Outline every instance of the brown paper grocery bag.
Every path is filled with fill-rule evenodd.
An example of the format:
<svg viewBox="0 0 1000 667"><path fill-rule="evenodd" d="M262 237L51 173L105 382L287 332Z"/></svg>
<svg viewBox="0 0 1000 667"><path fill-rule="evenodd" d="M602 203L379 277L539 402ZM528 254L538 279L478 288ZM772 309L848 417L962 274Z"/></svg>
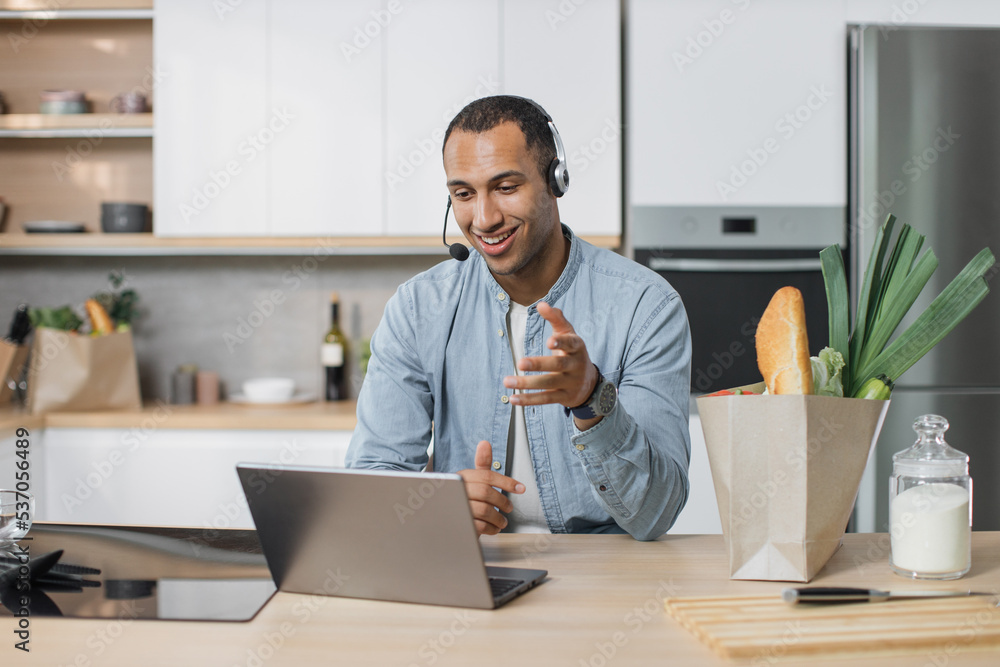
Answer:
<svg viewBox="0 0 1000 667"><path fill-rule="evenodd" d="M121 332L92 337L39 327L35 331L28 376L28 408L34 415L45 412L118 409L123 410L140 410L141 404L137 367L131 332Z"/></svg>
<svg viewBox="0 0 1000 667"><path fill-rule="evenodd" d="M0 340L0 404L10 401L13 394L10 384L20 381L25 362L27 360L29 348L23 345L15 345L4 340Z"/></svg>
<svg viewBox="0 0 1000 667"><path fill-rule="evenodd" d="M869 455L874 448L889 402L863 399L793 395L699 397L697 403L704 432L730 566L730 578L739 579L808 582L818 573L840 545ZM763 392L763 383L750 389Z"/></svg>

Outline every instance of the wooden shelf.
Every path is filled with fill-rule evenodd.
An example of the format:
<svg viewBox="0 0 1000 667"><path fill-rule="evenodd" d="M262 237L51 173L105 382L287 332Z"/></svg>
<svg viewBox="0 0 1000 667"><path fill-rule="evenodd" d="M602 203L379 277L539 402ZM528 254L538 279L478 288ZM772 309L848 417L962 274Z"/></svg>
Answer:
<svg viewBox="0 0 1000 667"><path fill-rule="evenodd" d="M153 9L59 9L57 10L0 10L0 20L29 20L33 19L48 20L142 20L153 19Z"/></svg>
<svg viewBox="0 0 1000 667"><path fill-rule="evenodd" d="M93 137L96 133L103 137L153 137L153 113L130 114L96 113L86 114L12 114L0 115L0 137L11 138L38 138Z"/></svg>
<svg viewBox="0 0 1000 667"><path fill-rule="evenodd" d="M0 406L0 439L18 427L33 429L52 428L111 428L128 429L140 426L152 417L159 417L165 408L170 410L169 420L160 428L179 429L218 429L353 430L356 425L356 400L338 402L318 401L300 404L276 405L249 405L221 402L215 405L176 405L159 402L148 403L139 411L122 411L116 410L77 412L54 412L41 415L30 415L22 409L9 406Z"/></svg>
<svg viewBox="0 0 1000 667"><path fill-rule="evenodd" d="M153 19L153 0L60 0L56 2L49 0L0 0L0 19L27 19L38 18L50 20L71 19Z"/></svg>
<svg viewBox="0 0 1000 667"><path fill-rule="evenodd" d="M94 255L98 256L253 255L269 256L329 254L334 255L447 255L447 250L440 238L432 237L257 237L189 238L157 237L152 234L115 234L93 233L65 234L29 234L11 233L0 234L0 255ZM593 236L583 235L583 239L599 247L614 249L621 246L620 236ZM462 238L454 237L449 242L462 242Z"/></svg>

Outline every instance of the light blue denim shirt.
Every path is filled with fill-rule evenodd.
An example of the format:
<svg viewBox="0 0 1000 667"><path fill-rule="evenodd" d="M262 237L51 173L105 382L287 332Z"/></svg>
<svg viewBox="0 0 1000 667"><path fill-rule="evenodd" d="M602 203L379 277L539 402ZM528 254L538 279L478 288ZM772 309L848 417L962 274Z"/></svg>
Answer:
<svg viewBox="0 0 1000 667"><path fill-rule="evenodd" d="M662 277L632 261L578 239L564 226L571 247L566 267L544 301L560 309L587 346L589 357L619 390L618 406L593 428L580 432L560 404L525 407L526 429L542 507L552 533L627 532L639 540L655 539L667 531L687 500L690 450L688 423L691 346L687 319L680 297ZM347 467L419 471L425 467L434 423L434 471L451 472L473 468L477 442L487 439L493 446L494 468L504 472L512 407L502 378L515 374L506 321L510 296L499 286L479 254L473 251L466 262L446 261L404 283L391 298L371 342L371 357L358 402L358 421L347 456ZM546 356L551 326L530 306L524 341L526 356Z"/></svg>

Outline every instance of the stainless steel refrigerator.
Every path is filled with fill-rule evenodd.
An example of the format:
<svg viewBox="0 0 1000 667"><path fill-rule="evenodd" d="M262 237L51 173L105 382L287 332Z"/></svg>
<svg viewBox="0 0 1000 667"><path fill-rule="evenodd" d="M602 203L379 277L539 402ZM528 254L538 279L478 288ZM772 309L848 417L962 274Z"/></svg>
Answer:
<svg viewBox="0 0 1000 667"><path fill-rule="evenodd" d="M876 231L888 212L922 232L940 260L940 265L899 331L913 320L984 245L1000 254L1000 29L923 28L854 26L849 33L850 129L849 218L854 274L852 284L854 304ZM894 453L913 444L916 436L911 427L917 417L930 412L946 417L952 425L945 437L951 445L970 455L970 471L974 481L973 529L1000 530L1000 293L1000 280L991 280L991 292L967 318L900 379L858 499L854 528L860 532L888 530L888 483Z"/></svg>

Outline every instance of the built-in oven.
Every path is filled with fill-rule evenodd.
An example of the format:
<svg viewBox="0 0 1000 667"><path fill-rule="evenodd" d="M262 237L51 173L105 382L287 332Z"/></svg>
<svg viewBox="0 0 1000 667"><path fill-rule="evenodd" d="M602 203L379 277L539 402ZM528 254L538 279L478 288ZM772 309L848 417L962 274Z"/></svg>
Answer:
<svg viewBox="0 0 1000 667"><path fill-rule="evenodd" d="M756 361L755 340L756 326L771 297L780 288L789 284L799 289L804 297L810 353L814 355L828 344L828 311L819 253L825 246L839 244L847 262L845 212L843 207L694 207L634 206L632 212L632 237L635 259L666 278L682 298L689 320L692 339L691 391L699 394L761 381Z"/></svg>

